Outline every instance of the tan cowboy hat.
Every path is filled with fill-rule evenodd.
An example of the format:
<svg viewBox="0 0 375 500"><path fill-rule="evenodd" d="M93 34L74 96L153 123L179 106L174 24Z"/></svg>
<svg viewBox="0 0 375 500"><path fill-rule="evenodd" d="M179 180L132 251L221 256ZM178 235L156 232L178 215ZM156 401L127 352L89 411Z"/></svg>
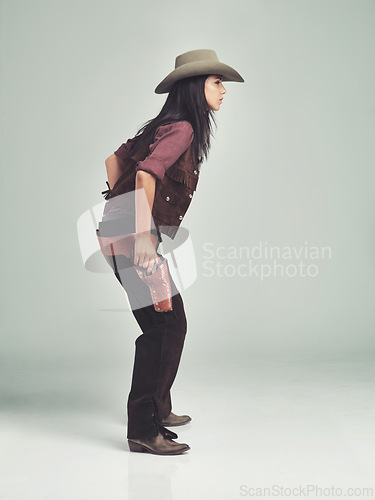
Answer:
<svg viewBox="0 0 375 500"><path fill-rule="evenodd" d="M215 51L210 49L199 49L186 52L177 56L175 62L175 69L162 80L155 89L155 93L159 94L168 93L176 81L189 77L206 74L217 74L222 76L222 80L225 81L244 82L244 80L240 74L233 68L219 61L218 57Z"/></svg>

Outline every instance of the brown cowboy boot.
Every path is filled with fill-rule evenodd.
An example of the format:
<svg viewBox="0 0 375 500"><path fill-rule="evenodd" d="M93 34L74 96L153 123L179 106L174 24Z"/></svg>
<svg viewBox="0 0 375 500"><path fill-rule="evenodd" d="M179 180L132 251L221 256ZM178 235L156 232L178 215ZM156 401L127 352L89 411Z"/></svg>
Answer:
<svg viewBox="0 0 375 500"><path fill-rule="evenodd" d="M186 415L180 415L182 416L175 415L172 411L169 416L162 420L161 425L170 427L171 426L177 426L184 425L191 421L192 420L190 416Z"/></svg>
<svg viewBox="0 0 375 500"><path fill-rule="evenodd" d="M128 439L129 451L136 452L150 453L160 455L177 455L189 450L190 448L186 443L178 443L172 439L177 438L177 434L170 431L159 425L158 428L159 431L157 436L144 439Z"/></svg>

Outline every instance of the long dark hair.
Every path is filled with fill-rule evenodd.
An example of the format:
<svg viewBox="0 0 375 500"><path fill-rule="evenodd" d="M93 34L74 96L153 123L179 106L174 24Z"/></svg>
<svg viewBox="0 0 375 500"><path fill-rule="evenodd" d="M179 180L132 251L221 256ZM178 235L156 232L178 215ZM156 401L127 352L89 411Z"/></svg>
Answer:
<svg viewBox="0 0 375 500"><path fill-rule="evenodd" d="M154 141L155 133L158 127L167 123L183 120L187 120L191 124L194 131L193 148L195 155L195 160L199 163L208 157L210 146L210 137L213 133L212 121L216 128L216 123L213 110L209 109L204 90L205 81L210 74L185 78L176 82L171 89L165 102L159 114L154 118L149 120L143 124L136 134L138 138L131 153L137 152L150 144Z"/></svg>

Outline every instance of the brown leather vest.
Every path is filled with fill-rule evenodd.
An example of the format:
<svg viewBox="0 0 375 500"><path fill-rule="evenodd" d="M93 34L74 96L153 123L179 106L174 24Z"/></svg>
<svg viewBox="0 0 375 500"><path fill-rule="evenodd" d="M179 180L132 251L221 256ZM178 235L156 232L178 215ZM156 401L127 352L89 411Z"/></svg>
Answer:
<svg viewBox="0 0 375 500"><path fill-rule="evenodd" d="M164 178L156 181L154 202L153 204L152 215L156 228L162 233L166 234L173 240L192 200L199 179L200 167L194 159L194 153L192 143L188 148L178 159L174 164L167 169ZM148 147L131 156L125 163L126 167L122 177L121 188L122 193L130 192L135 190L136 170L135 172L136 162L144 160L149 153Z"/></svg>

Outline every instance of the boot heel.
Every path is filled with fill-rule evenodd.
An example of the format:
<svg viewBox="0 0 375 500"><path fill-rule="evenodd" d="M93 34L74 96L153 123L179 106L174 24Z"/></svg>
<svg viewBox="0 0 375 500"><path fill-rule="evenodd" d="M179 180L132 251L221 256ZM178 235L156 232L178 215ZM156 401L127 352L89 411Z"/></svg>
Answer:
<svg viewBox="0 0 375 500"><path fill-rule="evenodd" d="M128 439L128 443L130 451L135 452L143 452L143 448L140 444L133 442L129 440Z"/></svg>

